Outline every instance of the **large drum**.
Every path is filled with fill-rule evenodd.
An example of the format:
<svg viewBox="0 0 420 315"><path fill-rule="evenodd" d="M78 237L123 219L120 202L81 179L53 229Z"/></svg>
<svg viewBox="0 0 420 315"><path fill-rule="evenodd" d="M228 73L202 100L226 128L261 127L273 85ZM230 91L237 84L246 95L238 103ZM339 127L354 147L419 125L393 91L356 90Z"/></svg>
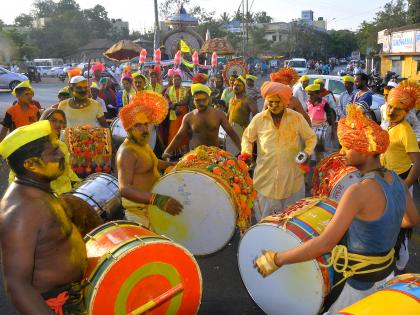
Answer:
<svg viewBox="0 0 420 315"><path fill-rule="evenodd" d="M114 221L101 226L85 236L85 240L88 259L88 269L86 275L85 297L88 314L96 315L111 314L121 315L130 314L178 314L196 314L201 301L202 287L201 272L193 256L181 246L140 226L136 223L127 221Z"/></svg>
<svg viewBox="0 0 420 315"><path fill-rule="evenodd" d="M239 245L238 254L238 261L241 277L251 297L266 314L283 314L304 315L317 314L323 305L325 297L329 294L333 281L333 268L322 268L319 263L326 264L330 255L325 255L317 259L301 263L286 265L264 279L253 266L254 260L261 255L262 250L284 251L293 248L306 241L321 234L335 213L336 203L330 199L306 198L289 207L282 213L266 217L259 223L250 228L245 234Z"/></svg>
<svg viewBox="0 0 420 315"><path fill-rule="evenodd" d="M84 235L104 222L119 218L122 214L122 204L118 186L118 179L111 175L104 173L96 173L87 177L78 187L67 193L60 195L60 197L66 204L72 216L72 220L79 229L82 235Z"/></svg>
<svg viewBox="0 0 420 315"><path fill-rule="evenodd" d="M170 196L181 202L185 208L180 215L174 216L162 211L156 207L149 207L149 214L152 227L157 233L165 235L189 249L195 255L204 255L213 253L224 247L234 234L236 222L242 231L249 226L254 193L251 179L248 174L247 164L237 160L229 153L214 147L208 147L200 146L185 156L172 171L162 177L152 190L157 193Z"/></svg>
<svg viewBox="0 0 420 315"><path fill-rule="evenodd" d="M312 182L312 188L311 193L315 196L319 195L327 197L338 202L341 198L348 187L360 181L361 177L360 172L355 167L347 166L345 163L345 158L338 153L334 153L321 161L314 171Z"/></svg>
<svg viewBox="0 0 420 315"><path fill-rule="evenodd" d="M127 134L125 130L122 125L121 121L118 117L113 120L110 127L111 131L111 133L112 141L117 150L122 143L123 143L127 136ZM154 147L155 149L156 141L157 137L156 126L152 125L150 125L149 129L150 133L149 144L153 151Z"/></svg>
<svg viewBox="0 0 420 315"><path fill-rule="evenodd" d="M376 314L381 315L395 315L399 314L404 315L416 315L420 314L420 274L404 274L396 277L385 284L384 288L361 300L337 313L337 315L372 315Z"/></svg>

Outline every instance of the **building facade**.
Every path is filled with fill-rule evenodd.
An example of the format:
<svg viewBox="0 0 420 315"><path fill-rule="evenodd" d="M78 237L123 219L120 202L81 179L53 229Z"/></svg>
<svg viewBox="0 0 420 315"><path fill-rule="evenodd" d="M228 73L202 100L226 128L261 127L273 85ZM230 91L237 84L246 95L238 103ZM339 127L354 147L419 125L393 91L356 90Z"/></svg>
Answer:
<svg viewBox="0 0 420 315"><path fill-rule="evenodd" d="M382 44L382 50L380 54L381 62L381 76L385 76L388 71L392 71L404 78L420 81L420 24L416 24L394 29L386 29L378 32L378 44Z"/></svg>

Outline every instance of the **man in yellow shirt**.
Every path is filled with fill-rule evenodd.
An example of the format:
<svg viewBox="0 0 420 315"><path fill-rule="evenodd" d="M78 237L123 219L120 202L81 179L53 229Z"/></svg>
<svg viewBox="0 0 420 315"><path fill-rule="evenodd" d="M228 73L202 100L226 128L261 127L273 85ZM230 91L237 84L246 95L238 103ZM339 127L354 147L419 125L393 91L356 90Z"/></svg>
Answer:
<svg viewBox="0 0 420 315"><path fill-rule="evenodd" d="M286 108L292 96L292 89L284 84L273 82L265 82L261 88L261 94L268 102L268 108L254 117L244 132L242 138L242 155L252 155L254 142L257 142L258 154L254 176L254 187L258 193L258 199L255 207L255 217L259 220L274 211L282 211L287 206L297 201L305 196L304 181L304 175L295 160L297 155L301 153L307 157L312 154L316 144L316 136L302 115L290 109Z"/></svg>
<svg viewBox="0 0 420 315"><path fill-rule="evenodd" d="M390 144L386 152L382 155L381 160L382 164L387 168L396 172L404 181L412 194L412 185L416 182L420 175L420 152L415 133L410 125L405 118L409 112L415 105L420 103L420 86L414 82L404 81L395 88L390 91L387 100L386 115L388 119L389 123L388 131L390 139ZM409 259L407 230L402 230L400 235L403 240L403 243L399 250L399 259L396 265L398 270L404 270Z"/></svg>
<svg viewBox="0 0 420 315"><path fill-rule="evenodd" d="M163 89L162 85L158 82L158 72L154 70L153 70L149 72L150 82L145 89L148 90L153 91L157 93L162 94L163 93Z"/></svg>
<svg viewBox="0 0 420 315"><path fill-rule="evenodd" d="M94 127L97 123L104 128L108 127L101 105L96 101L90 98L88 94L88 84L87 79L82 76L76 76L71 78L70 83L70 87L73 97L65 100L59 103L58 108L65 113L67 121L67 127L75 127L88 125Z"/></svg>

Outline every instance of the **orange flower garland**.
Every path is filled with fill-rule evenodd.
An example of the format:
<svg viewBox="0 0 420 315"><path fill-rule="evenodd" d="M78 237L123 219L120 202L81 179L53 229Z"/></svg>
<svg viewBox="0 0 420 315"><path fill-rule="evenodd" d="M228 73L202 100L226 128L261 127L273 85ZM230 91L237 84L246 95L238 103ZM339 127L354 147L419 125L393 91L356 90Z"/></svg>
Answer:
<svg viewBox="0 0 420 315"><path fill-rule="evenodd" d="M237 224L242 234L251 224L251 211L256 194L253 188L253 182L248 172L248 167L245 162L236 159L233 155L228 152L215 147L199 146L194 150L185 155L172 170L179 170L183 169L194 170L207 174L217 180L229 193L235 202L238 215Z"/></svg>

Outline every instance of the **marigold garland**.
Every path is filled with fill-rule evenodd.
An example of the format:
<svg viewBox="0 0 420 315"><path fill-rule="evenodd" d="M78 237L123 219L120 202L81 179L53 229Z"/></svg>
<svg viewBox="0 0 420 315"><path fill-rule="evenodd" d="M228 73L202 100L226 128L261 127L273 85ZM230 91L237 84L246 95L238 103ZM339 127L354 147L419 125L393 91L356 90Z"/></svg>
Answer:
<svg viewBox="0 0 420 315"><path fill-rule="evenodd" d="M253 188L253 182L248 172L248 166L244 161L238 160L230 153L215 147L199 146L194 150L186 154L171 171L186 169L193 170L209 175L220 183L232 197L235 202L236 208L238 214L237 221L237 225L243 234L251 224L251 211L256 194L256 192Z"/></svg>
<svg viewBox="0 0 420 315"><path fill-rule="evenodd" d="M298 73L294 68L284 67L285 68L280 68L277 72L273 73L270 74L270 80L273 82L281 83L287 85L293 85L297 82L298 82L299 77Z"/></svg>

